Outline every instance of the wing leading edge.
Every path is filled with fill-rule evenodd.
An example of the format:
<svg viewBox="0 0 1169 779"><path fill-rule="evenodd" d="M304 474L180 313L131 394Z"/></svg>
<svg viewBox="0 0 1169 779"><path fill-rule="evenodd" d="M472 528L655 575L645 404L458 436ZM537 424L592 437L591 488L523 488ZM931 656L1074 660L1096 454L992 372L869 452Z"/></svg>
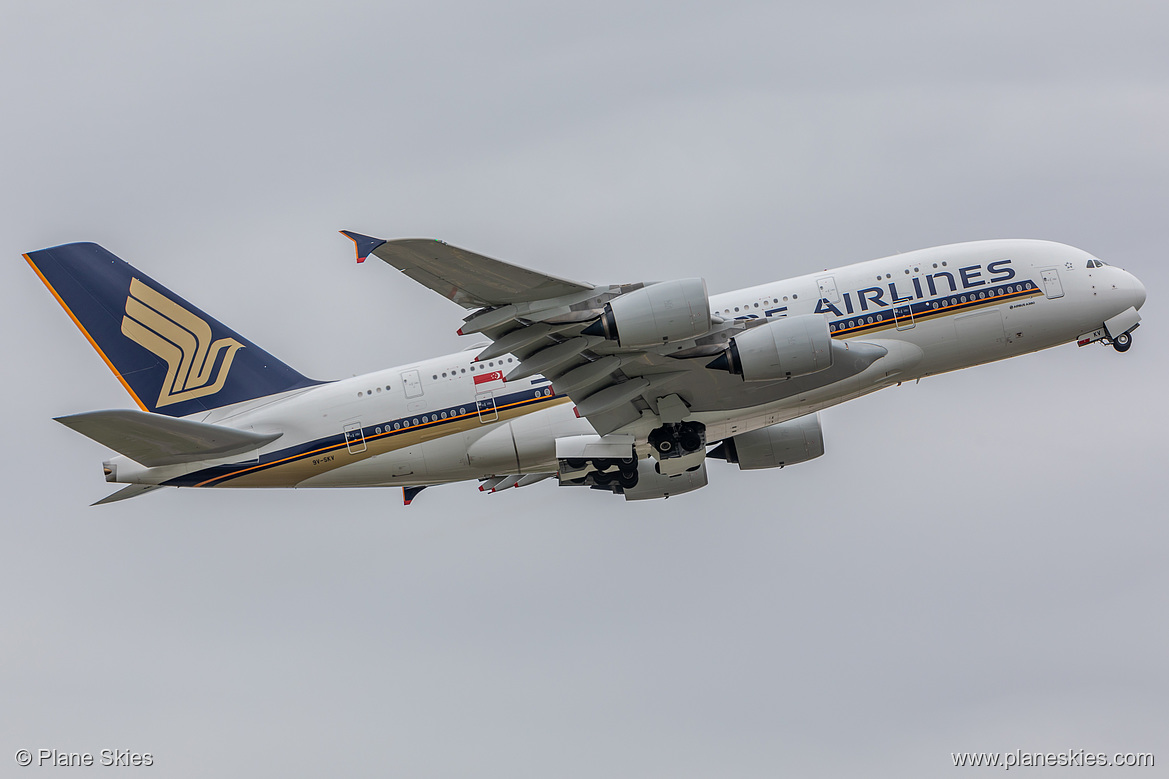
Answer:
<svg viewBox="0 0 1169 779"><path fill-rule="evenodd" d="M537 301L592 291L592 285L553 276L497 260L432 239L404 239L383 241L347 231L341 231L355 243L359 262L371 253L416 281L468 309L474 309Z"/></svg>

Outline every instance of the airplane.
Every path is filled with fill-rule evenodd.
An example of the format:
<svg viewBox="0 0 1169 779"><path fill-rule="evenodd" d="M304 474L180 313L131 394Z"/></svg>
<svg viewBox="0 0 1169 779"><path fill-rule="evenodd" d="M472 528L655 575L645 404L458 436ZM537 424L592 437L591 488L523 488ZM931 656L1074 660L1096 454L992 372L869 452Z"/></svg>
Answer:
<svg viewBox="0 0 1169 779"><path fill-rule="evenodd" d="M427 486L478 480L480 491L495 492L545 481L623 495L626 500L667 498L707 486L707 459L720 459L746 470L783 468L825 453L819 411L886 387L1069 343L1111 345L1118 353L1129 350L1147 292L1136 276L1071 246L1038 240L987 240L930 248L711 295L703 278L602 285L559 278L429 239L384 240L341 230L355 245L357 263L373 256L467 310L459 334L488 340L468 350L336 381L311 380L95 243L71 243L23 255L139 407L60 416L57 421L119 453L102 463L106 481L126 486L93 505L124 500L165 486L211 488L400 486L406 506Z"/></svg>

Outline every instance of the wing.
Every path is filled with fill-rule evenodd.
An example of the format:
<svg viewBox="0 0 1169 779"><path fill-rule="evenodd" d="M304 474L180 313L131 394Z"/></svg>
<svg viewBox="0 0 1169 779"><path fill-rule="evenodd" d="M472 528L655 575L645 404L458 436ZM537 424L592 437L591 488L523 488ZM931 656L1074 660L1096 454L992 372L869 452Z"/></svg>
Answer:
<svg viewBox="0 0 1169 779"><path fill-rule="evenodd" d="M592 286L541 273L503 262L432 239L405 239L382 241L346 231L341 231L356 244L359 262L371 253L401 271L409 277L464 307L470 309L533 301L590 291Z"/></svg>
<svg viewBox="0 0 1169 779"><path fill-rule="evenodd" d="M490 258L434 240L416 239L384 241L344 232L357 246L359 261L371 253L431 289L471 310L459 334L482 333L494 342L477 356L483 361L511 353L520 363L506 378L510 381L539 373L551 379L557 392L569 396L600 435L611 433L647 417L651 427L684 420L697 405L715 407L744 393L744 383L726 373L705 368L712 356L723 353L731 336L749 326L743 321L726 321L710 314L704 281L696 279L658 284L646 283L598 286L559 278ZM617 338L615 329L606 327L604 320L618 298L628 301L633 293L656 296L659 321L662 309L680 313L670 326L693 329L693 336L644 344L645 338Z"/></svg>

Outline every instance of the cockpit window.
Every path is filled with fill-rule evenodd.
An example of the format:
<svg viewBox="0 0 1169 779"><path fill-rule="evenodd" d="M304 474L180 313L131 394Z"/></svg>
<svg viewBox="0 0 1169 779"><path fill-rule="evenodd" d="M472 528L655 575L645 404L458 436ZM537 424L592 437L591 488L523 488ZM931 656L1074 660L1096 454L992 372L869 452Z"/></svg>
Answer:
<svg viewBox="0 0 1169 779"><path fill-rule="evenodd" d="M1105 263L1097 259L1090 259L1087 265L1087 269L1104 267Z"/></svg>

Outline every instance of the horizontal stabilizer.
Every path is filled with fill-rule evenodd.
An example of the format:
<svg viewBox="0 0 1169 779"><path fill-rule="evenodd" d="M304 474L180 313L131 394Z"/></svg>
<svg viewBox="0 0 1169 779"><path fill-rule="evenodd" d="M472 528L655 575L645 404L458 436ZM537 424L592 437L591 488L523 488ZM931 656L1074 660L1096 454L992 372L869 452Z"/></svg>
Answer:
<svg viewBox="0 0 1169 779"><path fill-rule="evenodd" d="M126 486L114 493L90 505L93 506L102 505L120 501L139 496L139 495L159 489L161 485L141 484L131 484Z"/></svg>
<svg viewBox="0 0 1169 779"><path fill-rule="evenodd" d="M282 433L264 434L133 410L103 410L56 418L59 422L147 467L155 467L224 457L255 450L280 437Z"/></svg>

